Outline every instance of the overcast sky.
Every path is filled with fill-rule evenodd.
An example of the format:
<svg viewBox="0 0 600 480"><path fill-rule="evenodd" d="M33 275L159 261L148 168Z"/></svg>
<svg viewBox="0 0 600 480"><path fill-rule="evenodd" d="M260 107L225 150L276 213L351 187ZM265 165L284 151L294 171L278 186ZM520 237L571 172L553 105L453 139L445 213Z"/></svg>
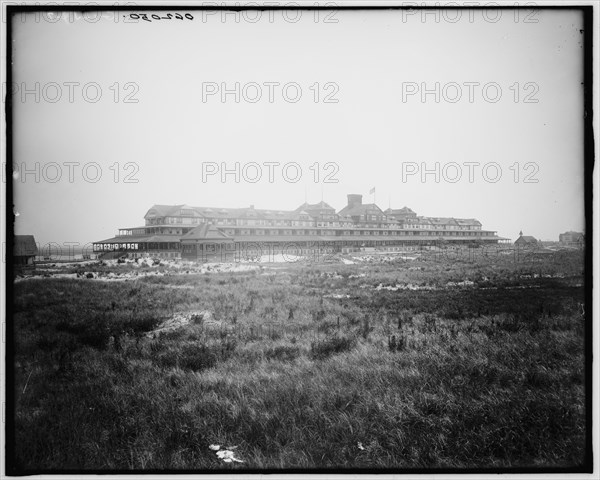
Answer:
<svg viewBox="0 0 600 480"><path fill-rule="evenodd" d="M42 17L18 15L13 21L14 163L21 170L15 181L16 233L34 235L39 243L88 242L112 237L118 228L144 225L143 216L153 204L294 209L303 202L326 201L338 210L346 205L346 193L363 193L365 202L373 202L372 187L380 208L409 206L420 215L478 218L485 228L514 240L520 230L541 239L558 240L559 232L584 229L583 168L583 21L578 11L528 11L479 11L446 11L436 19L435 13L408 15L399 10L357 11L321 12L318 16L311 12L247 12L236 21L235 14L204 16L199 10L190 12L194 19L124 22L130 12ZM224 166L233 172L239 162L240 176L202 175ZM235 92L237 81L240 93L221 96L223 87ZM256 164L260 165L262 176L256 183ZM177 12L154 12L163 17Z"/></svg>

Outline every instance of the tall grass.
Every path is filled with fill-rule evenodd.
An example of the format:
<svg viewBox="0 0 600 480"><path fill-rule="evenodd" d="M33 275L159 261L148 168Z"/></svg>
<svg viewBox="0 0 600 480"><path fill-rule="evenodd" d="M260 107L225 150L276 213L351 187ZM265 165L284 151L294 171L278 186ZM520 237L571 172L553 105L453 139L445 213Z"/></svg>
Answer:
<svg viewBox="0 0 600 480"><path fill-rule="evenodd" d="M438 268L450 268L449 276L459 281L458 270L489 277L496 267L425 263L424 270L399 270L398 265L378 266L377 272L359 265L292 266L273 275L227 274L176 276L125 283L48 279L27 281L15 284L15 458L8 459L15 469L209 469L350 467L379 468L575 467L583 463L585 435L583 290L561 279L528 279L531 289L445 289L429 291L372 291L380 282L439 282ZM201 319L161 334L150 333L173 313L210 309L214 321L227 328L209 330ZM221 462L207 446L212 443L237 446L236 453L245 463L232 465ZM506 275L491 286L521 285L517 274L505 265ZM331 299L322 297L329 292L348 292L351 298ZM293 330L258 327L294 323ZM169 284L190 285L190 289L170 289Z"/></svg>

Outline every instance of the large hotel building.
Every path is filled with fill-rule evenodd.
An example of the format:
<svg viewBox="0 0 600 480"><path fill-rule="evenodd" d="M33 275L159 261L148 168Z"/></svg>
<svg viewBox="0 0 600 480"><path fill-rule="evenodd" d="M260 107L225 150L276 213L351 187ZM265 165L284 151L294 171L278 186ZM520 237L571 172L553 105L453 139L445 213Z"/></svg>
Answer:
<svg viewBox="0 0 600 480"><path fill-rule="evenodd" d="M93 243L94 251L105 258L116 257L126 254L132 257L149 256L204 261L234 261L247 257L280 253L301 254L311 251L328 252L347 252L370 248L392 250L437 245L444 243L481 244L497 243L503 239L497 236L495 231L482 230L482 224L476 219L443 218L419 216L409 208L381 210L375 203L363 204L361 195L349 193L347 205L338 212L324 201L314 204L305 203L292 211L256 209L252 206L245 208L209 208L184 205L155 205L145 214L145 226L119 229L117 237Z"/></svg>

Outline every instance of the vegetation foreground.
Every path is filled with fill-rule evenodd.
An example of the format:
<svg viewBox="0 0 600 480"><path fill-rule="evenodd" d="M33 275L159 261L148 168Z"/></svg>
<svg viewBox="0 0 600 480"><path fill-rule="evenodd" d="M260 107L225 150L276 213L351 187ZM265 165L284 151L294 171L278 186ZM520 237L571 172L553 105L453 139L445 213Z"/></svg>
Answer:
<svg viewBox="0 0 600 480"><path fill-rule="evenodd" d="M414 261L394 261L378 264L284 264L241 273L176 274L116 282L87 279L40 278L17 282L14 287L14 394L15 458L8 459L17 470L112 469L447 468L577 467L583 464L585 451L584 322L583 253L571 252L558 258L521 262L441 260L424 255ZM187 314L188 323L156 332L168 319ZM239 462L226 462L213 447L231 448Z"/></svg>

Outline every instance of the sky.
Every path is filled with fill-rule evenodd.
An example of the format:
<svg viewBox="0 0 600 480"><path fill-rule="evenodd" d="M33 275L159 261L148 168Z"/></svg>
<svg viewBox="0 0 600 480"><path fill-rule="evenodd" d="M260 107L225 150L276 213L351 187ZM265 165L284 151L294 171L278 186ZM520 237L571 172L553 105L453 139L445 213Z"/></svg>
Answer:
<svg viewBox="0 0 600 480"><path fill-rule="evenodd" d="M153 204L290 209L324 200L338 210L345 206L347 193L363 194L363 203L376 202L382 209L409 206L419 215L477 218L485 228L515 241L520 231L544 240L558 240L558 234L569 230L584 231L583 164L583 19L577 10L541 11L471 11L415 12L414 16L399 10L313 12L246 12L242 15L189 11L193 19L136 20L124 11L97 14L19 15L13 19L13 150L16 234L33 234L39 244L74 242L84 244L114 236L119 228L143 226L145 214ZM153 12L164 18L176 11Z"/></svg>

